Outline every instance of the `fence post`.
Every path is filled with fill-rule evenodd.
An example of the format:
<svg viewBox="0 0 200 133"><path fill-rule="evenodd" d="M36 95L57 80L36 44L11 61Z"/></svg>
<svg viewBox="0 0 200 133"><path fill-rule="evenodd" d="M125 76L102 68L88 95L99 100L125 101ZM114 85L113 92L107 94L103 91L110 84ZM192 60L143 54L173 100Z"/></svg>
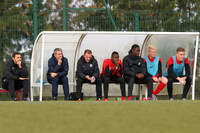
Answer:
<svg viewBox="0 0 200 133"><path fill-rule="evenodd" d="M34 13L33 16L34 30L33 28L34 31L34 41L37 37L38 33L38 25L37 12L37 4L38 4L37 0L32 1L34 2L33 5L34 3L33 12Z"/></svg>
<svg viewBox="0 0 200 133"><path fill-rule="evenodd" d="M66 9L66 0L63 0L63 31L66 31L67 29L67 22Z"/></svg>
<svg viewBox="0 0 200 133"><path fill-rule="evenodd" d="M135 15L135 31L139 31L139 12L136 12Z"/></svg>
<svg viewBox="0 0 200 133"><path fill-rule="evenodd" d="M114 20L113 19L112 15L110 11L110 9L107 5L106 1L104 0L103 1L103 3L106 9L108 15L115 30L116 31L117 31L117 27Z"/></svg>

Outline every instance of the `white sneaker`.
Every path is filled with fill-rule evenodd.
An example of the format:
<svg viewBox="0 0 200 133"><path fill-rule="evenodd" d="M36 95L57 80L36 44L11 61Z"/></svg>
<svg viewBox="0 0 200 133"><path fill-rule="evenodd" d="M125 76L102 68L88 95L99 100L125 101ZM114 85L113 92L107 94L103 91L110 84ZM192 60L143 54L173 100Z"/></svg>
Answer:
<svg viewBox="0 0 200 133"><path fill-rule="evenodd" d="M156 95L152 94L152 100L158 101L156 100L158 100Z"/></svg>
<svg viewBox="0 0 200 133"><path fill-rule="evenodd" d="M174 101L174 98L171 98L168 100L173 101Z"/></svg>

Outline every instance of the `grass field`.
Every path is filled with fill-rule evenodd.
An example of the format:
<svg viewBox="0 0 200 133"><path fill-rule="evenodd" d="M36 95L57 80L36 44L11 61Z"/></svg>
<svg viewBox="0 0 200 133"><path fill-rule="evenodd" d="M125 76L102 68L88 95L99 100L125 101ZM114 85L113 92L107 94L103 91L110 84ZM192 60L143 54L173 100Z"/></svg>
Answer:
<svg viewBox="0 0 200 133"><path fill-rule="evenodd" d="M162 100L160 101L152 101L144 102L140 101L124 102L115 101L103 102L90 101L76 102L54 101L34 102L18 102L6 101L0 102L0 132L3 133L72 133L190 133L188 132L196 133L200 133L200 101L182 101L176 100L174 101Z"/></svg>

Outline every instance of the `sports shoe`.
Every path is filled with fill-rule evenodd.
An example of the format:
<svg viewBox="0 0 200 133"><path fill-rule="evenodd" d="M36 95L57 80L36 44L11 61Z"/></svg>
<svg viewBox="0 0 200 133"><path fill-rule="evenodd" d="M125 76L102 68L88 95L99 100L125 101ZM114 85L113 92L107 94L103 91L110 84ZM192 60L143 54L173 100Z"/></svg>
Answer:
<svg viewBox="0 0 200 133"><path fill-rule="evenodd" d="M170 101L174 101L174 98L169 98Z"/></svg>
<svg viewBox="0 0 200 133"><path fill-rule="evenodd" d="M186 98L182 98L183 101L186 101Z"/></svg>
<svg viewBox="0 0 200 133"><path fill-rule="evenodd" d="M14 97L10 98L14 101L18 101L18 98Z"/></svg>
<svg viewBox="0 0 200 133"><path fill-rule="evenodd" d="M127 99L125 97L121 97L121 101L125 101Z"/></svg>
<svg viewBox="0 0 200 133"><path fill-rule="evenodd" d="M143 101L152 101L152 98L150 97L146 98L144 98Z"/></svg>
<svg viewBox="0 0 200 133"><path fill-rule="evenodd" d="M129 95L128 100L129 101L133 101L134 100L131 95L130 97Z"/></svg>
<svg viewBox="0 0 200 133"><path fill-rule="evenodd" d="M24 101L30 101L30 98L29 97L25 97L21 99Z"/></svg>
<svg viewBox="0 0 200 133"><path fill-rule="evenodd" d="M80 97L77 101L81 102L82 100Z"/></svg>
<svg viewBox="0 0 200 133"><path fill-rule="evenodd" d="M101 98L97 98L97 101L102 101L102 99Z"/></svg>
<svg viewBox="0 0 200 133"><path fill-rule="evenodd" d="M56 101L57 99L57 97L52 97L52 100Z"/></svg>
<svg viewBox="0 0 200 133"><path fill-rule="evenodd" d="M104 98L104 101L108 101L109 99L108 98Z"/></svg>
<svg viewBox="0 0 200 133"><path fill-rule="evenodd" d="M157 101L158 100L156 95L152 94L152 100Z"/></svg>

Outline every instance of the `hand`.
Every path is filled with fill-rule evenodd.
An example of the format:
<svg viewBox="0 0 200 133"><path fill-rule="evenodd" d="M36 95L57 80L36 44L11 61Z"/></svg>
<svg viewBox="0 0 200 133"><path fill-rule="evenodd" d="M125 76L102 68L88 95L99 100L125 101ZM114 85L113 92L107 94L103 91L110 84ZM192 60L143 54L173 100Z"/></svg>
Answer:
<svg viewBox="0 0 200 133"><path fill-rule="evenodd" d="M140 73L139 73L135 75L137 76L136 77L140 79L144 78L144 74Z"/></svg>
<svg viewBox="0 0 200 133"><path fill-rule="evenodd" d="M19 80L28 80L30 78L25 78L19 77Z"/></svg>
<svg viewBox="0 0 200 133"><path fill-rule="evenodd" d="M159 82L159 79L157 77L153 77L153 81L158 82Z"/></svg>
<svg viewBox="0 0 200 133"><path fill-rule="evenodd" d="M53 77L53 78L57 76L57 73L50 73L51 77Z"/></svg>
<svg viewBox="0 0 200 133"><path fill-rule="evenodd" d="M60 59L58 59L58 65L61 65L62 64L62 60Z"/></svg>
<svg viewBox="0 0 200 133"><path fill-rule="evenodd" d="M91 83L93 83L97 80L96 79L93 75L91 78Z"/></svg>
<svg viewBox="0 0 200 133"><path fill-rule="evenodd" d="M119 67L120 61L118 60L114 60L114 65L115 63L114 68L118 69L117 68Z"/></svg>
<svg viewBox="0 0 200 133"><path fill-rule="evenodd" d="M89 75L87 75L84 77L88 80L92 80L91 79Z"/></svg>
<svg viewBox="0 0 200 133"><path fill-rule="evenodd" d="M22 68L21 61L18 61L17 64L19 68Z"/></svg>

